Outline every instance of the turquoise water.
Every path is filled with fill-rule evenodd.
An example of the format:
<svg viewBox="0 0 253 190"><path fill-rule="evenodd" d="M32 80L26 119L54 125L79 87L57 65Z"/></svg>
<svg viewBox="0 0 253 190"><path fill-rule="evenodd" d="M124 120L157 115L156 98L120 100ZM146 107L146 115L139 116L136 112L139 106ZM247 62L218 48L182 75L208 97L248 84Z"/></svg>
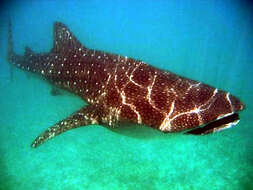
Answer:
<svg viewBox="0 0 253 190"><path fill-rule="evenodd" d="M251 1L193 1L189 0L179 1L145 0L137 2L116 0L112 1L29 1L13 1L1 5L0 16L0 91L0 190L75 190L92 189L177 190L221 190L253 190L253 100L253 76L253 13ZM15 52L22 53L27 45L37 52L48 52L52 46L52 27L54 21L60 21L66 24L81 42L88 47L129 56L143 60L157 67L169 70L189 78L196 79L230 92L239 97L246 104L246 109L241 114L241 121L236 127L222 132L205 136L194 136L178 134L165 134L147 127L134 126L109 130L101 126L92 126L76 129L63 134L35 149L30 148L30 144L38 134L48 127L67 116L85 104L80 98L68 93L58 96L50 96L50 85L36 77L28 75L20 70L14 69L14 80L10 81L10 70L5 57L7 44L7 21L9 16L12 21Z"/></svg>

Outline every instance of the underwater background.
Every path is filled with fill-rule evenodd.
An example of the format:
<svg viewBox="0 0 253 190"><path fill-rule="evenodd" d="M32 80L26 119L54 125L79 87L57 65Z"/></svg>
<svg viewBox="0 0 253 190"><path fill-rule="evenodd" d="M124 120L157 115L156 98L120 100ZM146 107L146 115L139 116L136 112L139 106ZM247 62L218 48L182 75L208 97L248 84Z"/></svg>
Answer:
<svg viewBox="0 0 253 190"><path fill-rule="evenodd" d="M0 14L0 167L0 190L81 190L85 189L158 190L253 190L253 184L253 38L253 5L250 1L232 0L215 1L189 0L127 0L88 0L84 1L50 0L1 1ZM140 59L154 66L171 71L180 75L203 82L230 92L240 98L247 108L240 113L241 121L233 128L214 134L203 136L197 136L178 134L165 134L144 126L137 126L118 128L111 130L101 126L89 126L69 131L49 141L36 149L29 147L36 136L47 128L86 104L80 98L66 92L58 97L50 94L51 86L41 79L17 69L13 71L14 80L11 80L10 68L6 60L7 46L7 33L8 17L12 22L12 26L15 51L23 55L26 45L36 52L48 52L52 48L53 38L53 22L60 21L67 25L76 37L87 47Z"/></svg>

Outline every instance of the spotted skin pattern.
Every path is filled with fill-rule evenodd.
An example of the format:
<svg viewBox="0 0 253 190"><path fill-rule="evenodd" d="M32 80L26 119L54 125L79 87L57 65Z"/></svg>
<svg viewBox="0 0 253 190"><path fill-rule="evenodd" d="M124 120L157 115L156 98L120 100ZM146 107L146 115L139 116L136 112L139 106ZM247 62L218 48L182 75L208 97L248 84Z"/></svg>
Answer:
<svg viewBox="0 0 253 190"><path fill-rule="evenodd" d="M233 114L243 109L243 104L235 97L227 92L222 91L202 83L179 76L170 72L158 69L141 61L126 57L86 48L81 44L67 27L63 23L56 22L54 25L54 42L53 47L49 53L35 53L27 47L24 56L17 55L13 50L11 27L9 25L9 37L8 62L24 70L40 75L54 85L67 90L83 98L89 105L84 107L46 130L34 140L31 147L36 147L48 140L68 130L79 127L94 124L98 124L108 126L119 126L122 122L143 124L154 128L164 132L178 132L193 128L217 119L224 116Z"/></svg>

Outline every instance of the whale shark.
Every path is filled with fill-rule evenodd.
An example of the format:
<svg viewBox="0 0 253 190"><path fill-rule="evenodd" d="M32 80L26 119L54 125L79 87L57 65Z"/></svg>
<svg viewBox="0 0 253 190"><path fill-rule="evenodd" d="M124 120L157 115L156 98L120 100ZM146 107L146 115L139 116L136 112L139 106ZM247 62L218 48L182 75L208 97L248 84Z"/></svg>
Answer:
<svg viewBox="0 0 253 190"><path fill-rule="evenodd" d="M182 132L186 134L199 135L209 134L229 128L235 125L239 122L239 116L238 112L244 109L244 104L236 97L229 93L198 81L192 80L178 75L172 72L160 69L148 64L143 61L124 56L88 48L77 39L66 25L60 22L55 22L53 28L53 48L47 53L36 53L26 46L24 55L20 55L15 52L13 46L12 30L11 22L9 22L8 33L8 52L7 59L9 64L25 71L34 73L45 79L54 86L58 88L64 89L82 98L88 105L84 106L66 118L49 127L43 132L32 142L31 147L35 148L52 138L66 131L80 127L95 125L100 125L108 127L120 127L123 123L132 124L140 124L151 127L165 133L172 132Z"/></svg>

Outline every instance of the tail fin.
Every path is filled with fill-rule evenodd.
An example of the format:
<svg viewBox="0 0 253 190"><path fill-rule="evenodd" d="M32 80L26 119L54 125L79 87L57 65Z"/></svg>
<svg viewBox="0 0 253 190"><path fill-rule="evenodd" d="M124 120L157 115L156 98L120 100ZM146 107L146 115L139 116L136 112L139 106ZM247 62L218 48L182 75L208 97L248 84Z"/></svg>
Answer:
<svg viewBox="0 0 253 190"><path fill-rule="evenodd" d="M12 32L11 25L11 21L9 18L8 27L8 51L7 58L10 63L11 61L11 57L12 57L14 52L13 51L13 45Z"/></svg>
<svg viewBox="0 0 253 190"><path fill-rule="evenodd" d="M12 35L11 22L10 18L9 17L8 26L8 46L7 59L10 64L11 62L12 64L14 60L13 59L14 54L13 43ZM10 73L11 82L13 79L13 65L11 64Z"/></svg>

